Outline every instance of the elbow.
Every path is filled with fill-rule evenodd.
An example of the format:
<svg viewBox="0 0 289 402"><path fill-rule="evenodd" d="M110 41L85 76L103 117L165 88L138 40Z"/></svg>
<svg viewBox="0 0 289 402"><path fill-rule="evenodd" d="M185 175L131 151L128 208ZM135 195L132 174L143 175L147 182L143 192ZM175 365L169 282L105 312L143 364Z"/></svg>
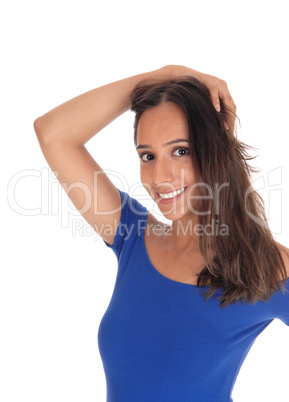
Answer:
<svg viewBox="0 0 289 402"><path fill-rule="evenodd" d="M45 144L48 142L48 138L50 138L51 127L49 127L49 121L43 116L41 116L34 121L33 127L39 142Z"/></svg>
<svg viewBox="0 0 289 402"><path fill-rule="evenodd" d="M38 118L34 121L33 126L34 130L37 136L39 135L41 123L40 122L40 118Z"/></svg>
<svg viewBox="0 0 289 402"><path fill-rule="evenodd" d="M37 136L38 136L42 135L44 131L48 131L46 130L45 129L45 124L42 117L40 117L35 120L33 125L34 129L35 132Z"/></svg>

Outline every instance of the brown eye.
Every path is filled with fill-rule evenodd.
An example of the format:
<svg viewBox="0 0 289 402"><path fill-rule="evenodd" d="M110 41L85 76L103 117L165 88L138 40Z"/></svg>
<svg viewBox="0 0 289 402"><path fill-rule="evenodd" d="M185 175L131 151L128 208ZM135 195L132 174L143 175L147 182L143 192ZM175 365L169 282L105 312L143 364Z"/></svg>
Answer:
<svg viewBox="0 0 289 402"><path fill-rule="evenodd" d="M153 159L153 155L152 154L144 153L140 155L139 158L144 162L148 162Z"/></svg>
<svg viewBox="0 0 289 402"><path fill-rule="evenodd" d="M189 149L184 147L180 148L178 148L174 150L174 154L177 150L179 152L182 152L177 155L178 156L184 156L188 154L189 153Z"/></svg>
<svg viewBox="0 0 289 402"><path fill-rule="evenodd" d="M174 155L177 151L178 153L178 154L174 156L182 157L180 156L185 156L189 153L189 149L185 147L179 147L174 150L173 153ZM148 153L143 153L139 155L139 158L144 162L148 162L154 159L154 157L152 154Z"/></svg>

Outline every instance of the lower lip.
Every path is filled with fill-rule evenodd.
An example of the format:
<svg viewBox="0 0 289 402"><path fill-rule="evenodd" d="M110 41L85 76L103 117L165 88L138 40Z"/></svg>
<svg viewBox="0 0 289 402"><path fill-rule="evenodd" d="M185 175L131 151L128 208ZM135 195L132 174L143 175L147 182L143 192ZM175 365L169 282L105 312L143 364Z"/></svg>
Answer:
<svg viewBox="0 0 289 402"><path fill-rule="evenodd" d="M185 192L187 187L185 187L184 191L183 191L179 194L176 196L172 198L165 199L160 196L159 197L159 202L163 204L170 204L178 200Z"/></svg>

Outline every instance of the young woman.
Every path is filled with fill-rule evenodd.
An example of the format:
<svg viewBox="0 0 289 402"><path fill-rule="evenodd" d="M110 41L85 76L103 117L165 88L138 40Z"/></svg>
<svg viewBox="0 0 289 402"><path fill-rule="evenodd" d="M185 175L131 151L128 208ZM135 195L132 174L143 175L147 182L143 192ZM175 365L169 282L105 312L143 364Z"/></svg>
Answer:
<svg viewBox="0 0 289 402"><path fill-rule="evenodd" d="M250 174L253 168L248 165L248 146L238 140L234 134L235 106L225 82L214 77L183 66L167 66L160 69L121 80L87 92L57 107L36 120L34 126L43 153L52 170L57 171L59 183L83 182L93 200L89 208L82 212L86 194L77 186L69 192L69 197L87 221L102 237L106 245L114 251L118 260L118 271L114 291L109 306L101 321L98 336L99 346L107 381L107 402L175 401L222 402L232 401L231 393L242 363L257 336L277 317L289 326L289 250L274 240L268 226L261 198L250 186ZM173 222L170 226L160 222L140 203L128 194L115 187L85 148L85 143L113 120L131 108L135 113L134 139L140 162L142 183L165 217ZM98 172L96 190L93 172Z"/></svg>

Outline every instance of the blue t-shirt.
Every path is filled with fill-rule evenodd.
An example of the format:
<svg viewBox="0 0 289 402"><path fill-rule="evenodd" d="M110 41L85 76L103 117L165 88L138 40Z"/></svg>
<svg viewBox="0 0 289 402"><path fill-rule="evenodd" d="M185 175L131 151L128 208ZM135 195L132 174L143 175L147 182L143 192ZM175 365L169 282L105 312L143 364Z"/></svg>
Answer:
<svg viewBox="0 0 289 402"><path fill-rule="evenodd" d="M105 244L113 250L118 260L118 270L112 298L99 326L98 343L107 383L107 402L232 402L231 395L238 373L245 358L257 337L274 319L278 318L289 326L289 281L286 282L286 293L276 291L267 302L259 301L255 304L240 302L221 309L217 291L207 302L202 292L208 287L199 288L195 285L181 283L170 279L160 274L152 264L146 251L144 235L148 213L147 209L126 193L119 190L122 198L122 206L121 217L113 245Z"/></svg>

